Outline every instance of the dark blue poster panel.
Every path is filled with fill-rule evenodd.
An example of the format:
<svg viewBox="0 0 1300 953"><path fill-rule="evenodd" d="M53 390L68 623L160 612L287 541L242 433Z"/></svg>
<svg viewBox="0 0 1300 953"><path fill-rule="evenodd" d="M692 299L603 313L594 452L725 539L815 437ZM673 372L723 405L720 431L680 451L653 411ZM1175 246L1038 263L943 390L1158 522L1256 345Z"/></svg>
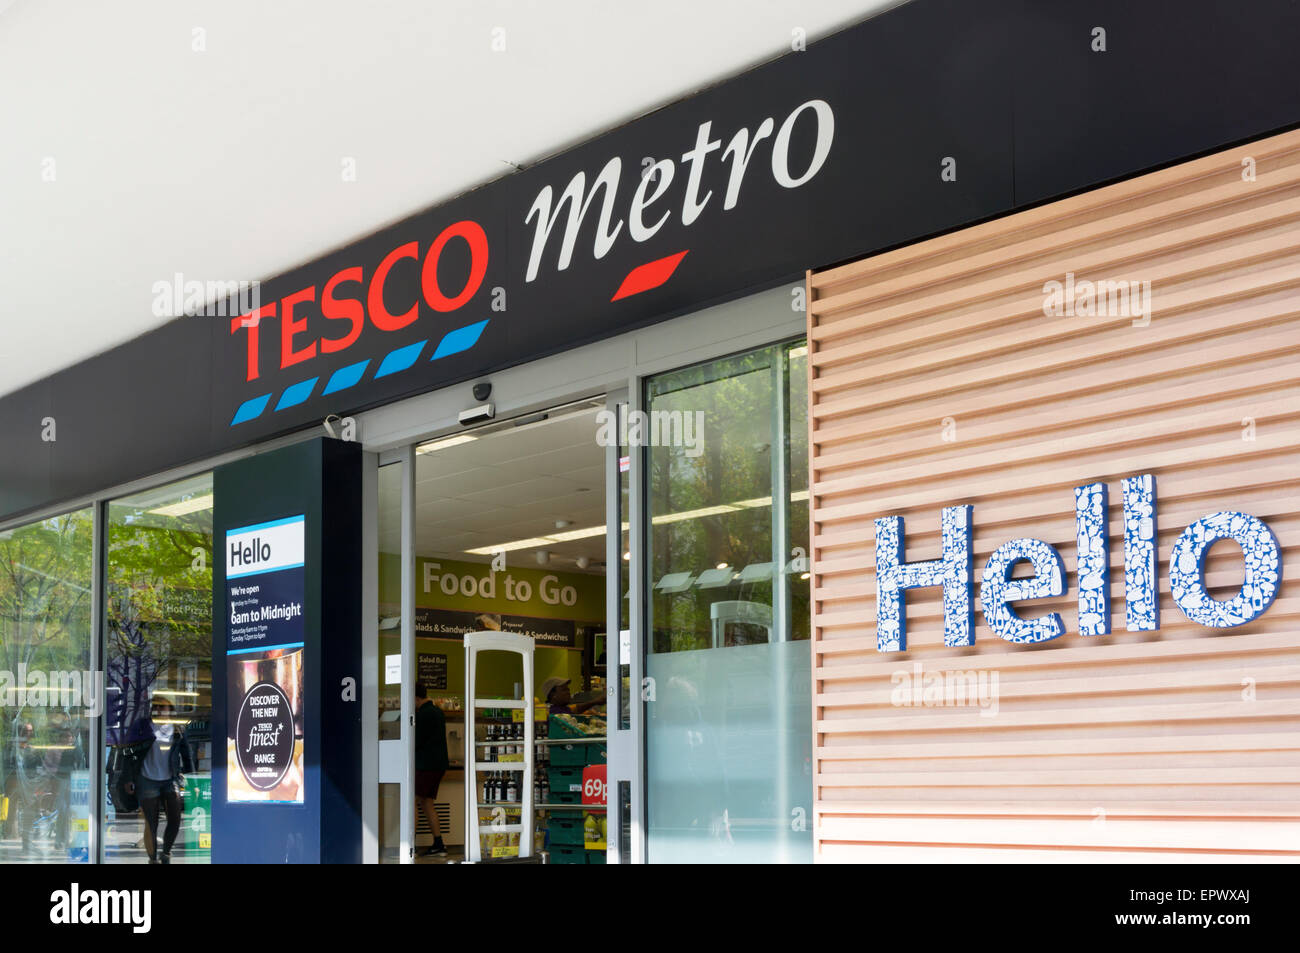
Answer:
<svg viewBox="0 0 1300 953"><path fill-rule="evenodd" d="M226 534L227 638L227 798L230 803L304 804L303 714L304 682L305 518L302 514L228 530Z"/></svg>

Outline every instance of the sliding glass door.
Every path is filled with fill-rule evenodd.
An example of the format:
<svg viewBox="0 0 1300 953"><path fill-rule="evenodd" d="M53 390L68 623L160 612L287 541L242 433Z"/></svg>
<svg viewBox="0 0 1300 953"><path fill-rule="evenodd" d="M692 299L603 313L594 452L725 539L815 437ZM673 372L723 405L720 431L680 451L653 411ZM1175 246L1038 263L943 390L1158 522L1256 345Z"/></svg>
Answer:
<svg viewBox="0 0 1300 953"><path fill-rule="evenodd" d="M646 678L642 690L646 726L647 852L650 862L811 862L811 663L809 629L806 347L801 343L774 346L660 375L646 381L641 437L646 446Z"/></svg>

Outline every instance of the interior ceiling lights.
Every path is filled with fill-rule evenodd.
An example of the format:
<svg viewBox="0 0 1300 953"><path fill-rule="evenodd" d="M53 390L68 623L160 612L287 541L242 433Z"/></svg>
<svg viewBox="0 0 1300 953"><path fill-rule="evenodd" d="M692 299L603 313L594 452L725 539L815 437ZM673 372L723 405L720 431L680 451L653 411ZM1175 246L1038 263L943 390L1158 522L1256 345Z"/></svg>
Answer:
<svg viewBox="0 0 1300 953"><path fill-rule="evenodd" d="M194 497L187 500L147 510L151 514L175 517L213 508L213 494L208 494Z"/></svg>
<svg viewBox="0 0 1300 953"><path fill-rule="evenodd" d="M606 529L604 525L558 532L544 536L506 542L463 551L472 555L491 555L523 549L543 547L547 545L604 535ZM767 496L692 510L659 515L652 518L653 525L659 525L750 509L771 506L771 496ZM801 490L790 494L790 501L808 500L808 490ZM627 531L630 524L622 523L622 530Z"/></svg>

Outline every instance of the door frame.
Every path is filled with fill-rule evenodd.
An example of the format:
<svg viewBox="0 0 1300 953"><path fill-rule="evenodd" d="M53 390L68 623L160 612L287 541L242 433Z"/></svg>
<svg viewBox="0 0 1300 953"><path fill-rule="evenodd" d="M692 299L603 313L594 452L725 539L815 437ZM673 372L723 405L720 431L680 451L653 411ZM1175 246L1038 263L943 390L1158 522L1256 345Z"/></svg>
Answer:
<svg viewBox="0 0 1300 953"><path fill-rule="evenodd" d="M605 395L607 408L620 402L640 411L643 379L660 373L768 345L806 333L803 282L798 280L623 335L479 377L492 384L497 421L542 411L596 395ZM404 769L393 782L381 779L379 745L399 742L378 742L376 694L364 695L363 756L365 838L363 855L369 863L378 859L377 801L380 782L401 784L400 862L413 862L415 824L413 706L414 699L415 511L415 445L466 431L456 417L465 408L476 404L467 381L356 415L357 432L367 453L367 474L391 463L402 463L402 708ZM630 848L623 858L617 835L612 836L610 862L643 863L646 858L646 802L644 707L640 692L644 663L644 551L645 475L643 453L629 452L629 597L630 601L629 728L609 730L609 814L617 816L619 781L627 784L630 797ZM619 498L619 448L606 447L607 595L607 712L617 712L619 679L610 675L609 653L619 651L619 573L608 567L621 557ZM377 477L365 483L366 548L362 584L366 623L363 646L363 676L374 693L379 687L377 549Z"/></svg>
<svg viewBox="0 0 1300 953"><path fill-rule="evenodd" d="M414 788L414 694L416 665L406 662L415 658L415 511L414 444L383 454L365 452L363 474L363 567L362 571L363 631L363 746L362 761L363 787L363 862L379 863L379 785L396 784L399 792L398 863L414 863L416 830ZM378 468L391 465L401 466L400 653L403 661L399 688L401 733L398 739L379 740L377 700L380 686L378 583Z"/></svg>
<svg viewBox="0 0 1300 953"><path fill-rule="evenodd" d="M640 700L641 661L636 647L640 645L640 622L636 611L641 562L637 552L639 495L635 489L640 471L639 455L615 441L606 447L606 655L607 730L606 817L615 821L608 843L608 863L640 863L644 856L644 825L636 820L643 817L644 767L643 707ZM621 523L626 518L629 524L628 624L629 628L628 728L621 728L621 711L624 702L622 680L623 650L621 564L623 544ZM620 408L636 409L635 399L627 387L612 389L606 396L606 409L619 421ZM628 513L622 512L621 457L626 450L629 462ZM628 792L630 829L629 850L623 851L622 824L623 790Z"/></svg>

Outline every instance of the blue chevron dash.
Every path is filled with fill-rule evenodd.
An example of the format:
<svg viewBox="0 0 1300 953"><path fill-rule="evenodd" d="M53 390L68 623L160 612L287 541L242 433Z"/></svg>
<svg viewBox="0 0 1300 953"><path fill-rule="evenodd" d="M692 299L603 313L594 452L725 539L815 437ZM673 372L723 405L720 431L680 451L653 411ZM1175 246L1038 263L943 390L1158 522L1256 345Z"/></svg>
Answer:
<svg viewBox="0 0 1300 953"><path fill-rule="evenodd" d="M231 421L230 426L234 426L256 418L262 414L270 400L271 394L269 393L248 400L241 404Z"/></svg>
<svg viewBox="0 0 1300 953"><path fill-rule="evenodd" d="M367 359L339 369L334 372L322 392L322 396L352 387L360 381L371 360Z"/></svg>
<svg viewBox="0 0 1300 953"><path fill-rule="evenodd" d="M489 322L485 320L448 332L441 340L430 360L434 360L468 350L476 344L483 330Z"/></svg>
<svg viewBox="0 0 1300 953"><path fill-rule="evenodd" d="M275 410L279 411L303 403L311 394L320 377L314 377L293 385L285 389L276 405Z"/></svg>
<svg viewBox="0 0 1300 953"><path fill-rule="evenodd" d="M393 350L383 358L375 375L375 379L405 370L413 365L428 342L424 340Z"/></svg>

